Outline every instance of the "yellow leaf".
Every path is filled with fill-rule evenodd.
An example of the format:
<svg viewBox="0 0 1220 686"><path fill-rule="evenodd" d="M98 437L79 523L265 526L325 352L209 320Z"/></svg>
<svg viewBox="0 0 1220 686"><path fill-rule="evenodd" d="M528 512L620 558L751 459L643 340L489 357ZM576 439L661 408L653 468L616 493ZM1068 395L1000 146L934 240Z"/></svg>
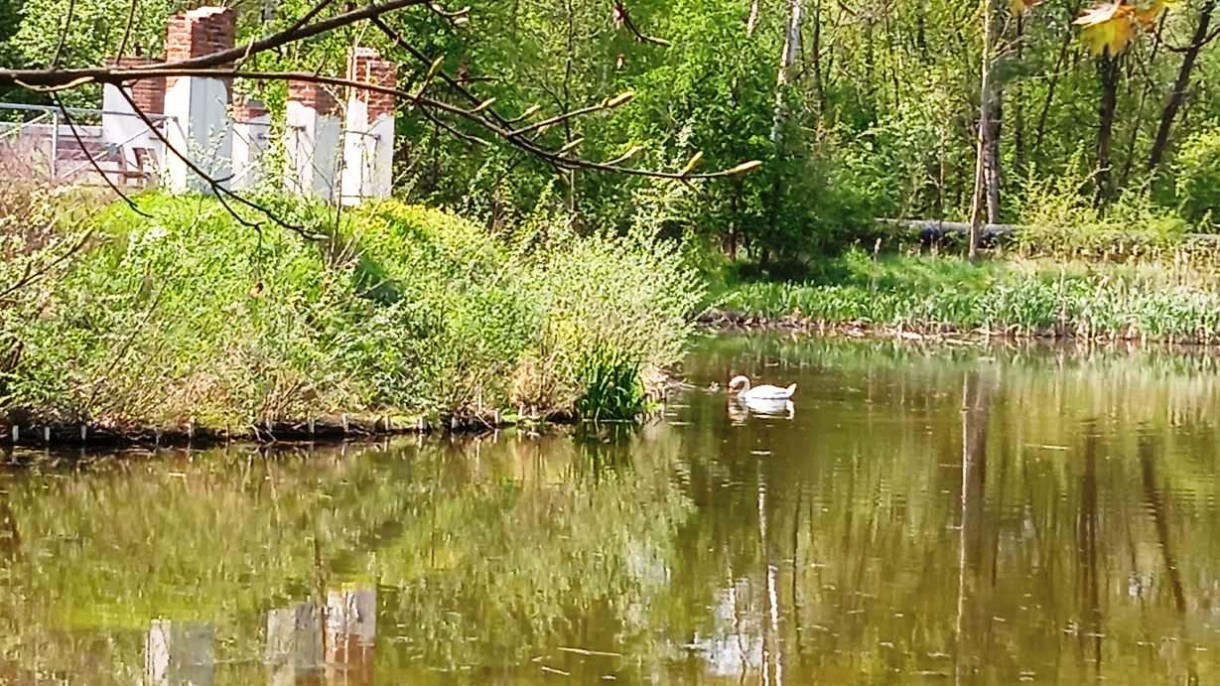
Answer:
<svg viewBox="0 0 1220 686"><path fill-rule="evenodd" d="M612 109L630 102L634 97L634 92L628 91L607 100L603 103L603 107L607 109Z"/></svg>
<svg viewBox="0 0 1220 686"><path fill-rule="evenodd" d="M584 137L578 137L565 145L558 150L556 154L562 155L576 148L584 141Z"/></svg>
<svg viewBox="0 0 1220 686"><path fill-rule="evenodd" d="M759 168L764 164L759 160L753 160L738 165L735 167L725 172L726 175L737 175L747 173Z"/></svg>
<svg viewBox="0 0 1220 686"><path fill-rule="evenodd" d="M694 155L688 162L680 173L680 176L684 177L688 175L692 172L702 159L703 155L702 151L698 151Z"/></svg>
<svg viewBox="0 0 1220 686"><path fill-rule="evenodd" d="M1089 46L1092 53L1096 55L1108 54L1115 57L1129 46L1136 34L1137 26L1134 17L1135 8L1122 2L1112 2L1093 6L1073 22L1082 27L1082 38Z"/></svg>
<svg viewBox="0 0 1220 686"><path fill-rule="evenodd" d="M496 100L496 98L492 97L482 102L475 108L470 111L471 114L477 114L482 112L490 107Z"/></svg>
<svg viewBox="0 0 1220 686"><path fill-rule="evenodd" d="M605 163L608 165L617 165L627 161L634 157L644 149L640 146L633 146L621 155Z"/></svg>

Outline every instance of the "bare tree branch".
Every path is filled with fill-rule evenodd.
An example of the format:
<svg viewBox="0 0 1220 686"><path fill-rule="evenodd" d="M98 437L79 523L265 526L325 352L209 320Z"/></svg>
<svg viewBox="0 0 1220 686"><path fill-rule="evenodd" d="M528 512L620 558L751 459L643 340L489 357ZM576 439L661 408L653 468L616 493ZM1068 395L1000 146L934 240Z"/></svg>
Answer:
<svg viewBox="0 0 1220 686"><path fill-rule="evenodd" d="M86 146L68 109L57 95L53 95L52 100L59 109L68 125L73 137L91 165L109 187L136 213L147 218L152 218L149 214L140 209L133 199L124 192L110 177L102 168L100 164Z"/></svg>
<svg viewBox="0 0 1220 686"><path fill-rule="evenodd" d="M150 65L154 68L169 69L204 69L218 67L292 43L316 36L367 19L400 9L427 4L427 0L390 0L380 4L372 4L308 25L275 33L236 47L189 59ZM35 90L60 90L94 82L102 82L102 78L109 76L114 70L102 67L75 69L0 69L0 85L19 86Z"/></svg>
<svg viewBox="0 0 1220 686"><path fill-rule="evenodd" d="M663 47L670 47L671 43L667 40L643 34L633 21L627 8L622 0L614 0L613 5L613 12L614 18L617 24L627 29L635 38L638 42L651 44Z"/></svg>
<svg viewBox="0 0 1220 686"><path fill-rule="evenodd" d="M262 214L278 226L296 233L309 240L317 240L325 237L309 231L303 227L285 221L270 209L234 192L223 185L227 179L217 179L194 163L187 155L175 148L165 135L126 91L120 87L120 92L134 112L165 147L168 152L183 162L189 170L207 183L210 188L224 207L239 223L257 230L261 229L261 222L254 222L243 217L228 203L230 199Z"/></svg>
<svg viewBox="0 0 1220 686"><path fill-rule="evenodd" d="M393 95L422 108L428 108L471 123L482 128L515 147L564 169L583 169L662 179L689 180L720 178L742 174L757 168L761 163L749 162L730 169L699 173L688 170L677 172L650 171L601 162L596 162L569 157L562 151L545 148L525 137L523 133L539 129L537 125L519 129L509 129L485 116L486 112L473 111L415 92L343 78L300 72L266 72L230 69L166 68L155 66L130 69L102 69L89 80L93 82L118 84L123 82L150 78L187 77L191 76L262 81L291 81L350 88ZM552 117L539 124L553 125L557 121L610 109L621 97Z"/></svg>
<svg viewBox="0 0 1220 686"><path fill-rule="evenodd" d="M56 48L51 64L51 69L58 69L62 58L63 52L74 17L76 4L76 0L69 0L68 7L63 26L60 31L59 39Z"/></svg>
<svg viewBox="0 0 1220 686"><path fill-rule="evenodd" d="M551 127L626 104L632 98L629 93L591 105L565 111L525 126L514 126L538 111L534 107L510 121L491 108L494 99L481 99L460 80L440 69L441 60L431 60L381 19L388 12L415 6L422 6L454 22L466 16L466 9L451 13L426 0L389 0L352 9L322 20L316 20L335 0L320 0L287 28L235 47L192 58L133 68L125 67L120 61L133 30L137 0L133 1L116 65L71 69L0 69L0 86L15 85L50 94L63 111L77 138L81 139L56 93L88 84L116 85L124 99L157 139L215 194L221 204L242 224L259 230L263 223L243 217L238 207L254 210L277 225L314 240L321 237L280 218L274 211L225 187L228 179L215 178L174 145L134 100L123 84L144 78L193 77L263 81L291 81L388 94L414 106L421 114L447 133L472 144L487 145L490 141L462 130L458 123L479 129L508 146L549 165L561 174L580 169L683 182L732 176L748 172L762 165L756 160L725 170L697 173L693 171L702 155L698 154L679 172L655 171L624 166L632 154L601 162L582 159L573 154L576 144L570 141L555 150L538 140ZM238 66L250 57L352 25L367 20L421 63L429 65L424 79L413 91L315 73L243 70ZM616 20L641 41L666 46L669 42L643 35L634 24L621 0L613 0ZM471 104L467 108L426 94L434 78L438 79ZM139 213L136 203L119 188L86 149L91 164L113 190Z"/></svg>
<svg viewBox="0 0 1220 686"><path fill-rule="evenodd" d="M132 33L135 20L135 15L139 0L131 0L128 16L121 41L115 57L116 62L120 62L125 54Z"/></svg>

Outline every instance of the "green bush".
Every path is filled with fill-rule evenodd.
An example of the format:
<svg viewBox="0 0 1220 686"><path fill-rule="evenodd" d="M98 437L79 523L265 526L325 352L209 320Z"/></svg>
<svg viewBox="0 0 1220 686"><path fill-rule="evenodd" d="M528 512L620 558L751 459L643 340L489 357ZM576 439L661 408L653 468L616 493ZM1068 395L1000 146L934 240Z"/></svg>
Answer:
<svg viewBox="0 0 1220 686"><path fill-rule="evenodd" d="M638 362L638 378L678 360L701 292L678 247L639 231L626 235L579 235L545 215L502 239L445 212L390 202L349 212L338 234L317 242L280 229L243 227L215 201L150 197L143 201L154 221L115 206L97 216L100 237L58 282L43 284L41 316L6 324L5 336L20 346L21 354L4 376L3 408L65 421L87 420L119 426L180 425L191 418L202 425L237 427L320 414L397 411L440 415L477 413L498 407L527 405L534 411L574 410L577 401L588 396L587 360L614 353ZM305 219L322 208L302 207L295 212Z"/></svg>
<svg viewBox="0 0 1220 686"><path fill-rule="evenodd" d="M1182 215L1199 229L1214 230L1220 220L1217 211L1220 207L1220 125L1214 124L1209 127L1192 133L1182 143L1176 157L1175 168L1176 191Z"/></svg>

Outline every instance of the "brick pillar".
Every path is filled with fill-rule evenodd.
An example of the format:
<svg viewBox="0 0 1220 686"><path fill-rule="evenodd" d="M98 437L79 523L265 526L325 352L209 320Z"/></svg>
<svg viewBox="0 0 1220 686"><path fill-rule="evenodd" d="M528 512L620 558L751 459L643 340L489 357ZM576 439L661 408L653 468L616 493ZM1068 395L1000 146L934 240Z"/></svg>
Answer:
<svg viewBox="0 0 1220 686"><path fill-rule="evenodd" d="M172 77L168 79L165 97L165 114L172 119L166 122L168 139L172 146L215 179L226 179L231 175L232 129L228 116L230 84L228 79L197 77ZM167 31L166 58L169 62L207 55L233 47L235 38L235 14L231 9L219 7L201 7L170 18ZM167 151L165 163L167 188L173 193L208 192L208 184L191 170L175 155Z"/></svg>
<svg viewBox="0 0 1220 686"><path fill-rule="evenodd" d="M391 195L396 99L393 94L352 88L347 101L342 184L342 200L344 204L358 204L367 198L385 198ZM348 58L348 79L389 88L396 88L396 64L381 57L377 51L367 48L357 48Z"/></svg>
<svg viewBox="0 0 1220 686"><path fill-rule="evenodd" d="M294 81L289 83L289 95L286 107L285 148L289 159L285 182L288 190L304 196L330 201L336 198L338 190L336 180L337 160L341 123L338 103L324 84Z"/></svg>
<svg viewBox="0 0 1220 686"><path fill-rule="evenodd" d="M233 180L231 186L234 190L250 188L258 185L264 178L264 156L268 147L271 122L271 116L261 101L246 99L232 107L231 117L233 122L232 155Z"/></svg>
<svg viewBox="0 0 1220 686"><path fill-rule="evenodd" d="M129 168L151 174L161 167L160 153L163 145L123 96L119 86L105 83L103 90L102 134L105 142L120 148L125 165ZM164 113L165 91L165 78L150 78L127 83L121 86L144 114L158 116ZM153 59L131 56L109 60L109 64L124 68L137 68L156 63Z"/></svg>

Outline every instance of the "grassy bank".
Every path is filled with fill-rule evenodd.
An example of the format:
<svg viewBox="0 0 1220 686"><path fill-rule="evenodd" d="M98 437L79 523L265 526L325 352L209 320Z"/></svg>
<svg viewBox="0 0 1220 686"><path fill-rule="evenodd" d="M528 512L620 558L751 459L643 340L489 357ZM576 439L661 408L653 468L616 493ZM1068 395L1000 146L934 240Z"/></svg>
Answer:
<svg viewBox="0 0 1220 686"><path fill-rule="evenodd" d="M690 326L687 316L701 296L701 287L675 250L646 236L578 236L559 222L540 219L498 236L448 213L391 202L345 214L339 233L316 241L270 225L258 231L240 223L214 200L147 198L141 203L151 220L117 205L83 214L36 241L25 238L12 220L4 231L7 249L0 284L5 299L0 329L0 410L9 421L25 424L87 424L112 431L195 428L239 433L314 417L429 417L442 420L574 413L626 415L643 409L648 381L679 358ZM316 207L285 208L302 226L324 225ZM33 272L41 277L21 285L21 275Z"/></svg>
<svg viewBox="0 0 1220 686"><path fill-rule="evenodd" d="M1220 274L1210 256L1169 251L1149 258L1132 257L1122 260L1014 256L973 265L959 258L940 256L874 256L858 251L817 265L806 283L751 282L718 285L710 297L711 308L704 318L707 323L829 328L850 327L865 330L892 332L976 334L1003 336L1048 336L1100 340L1146 340L1209 344L1220 343Z"/></svg>

